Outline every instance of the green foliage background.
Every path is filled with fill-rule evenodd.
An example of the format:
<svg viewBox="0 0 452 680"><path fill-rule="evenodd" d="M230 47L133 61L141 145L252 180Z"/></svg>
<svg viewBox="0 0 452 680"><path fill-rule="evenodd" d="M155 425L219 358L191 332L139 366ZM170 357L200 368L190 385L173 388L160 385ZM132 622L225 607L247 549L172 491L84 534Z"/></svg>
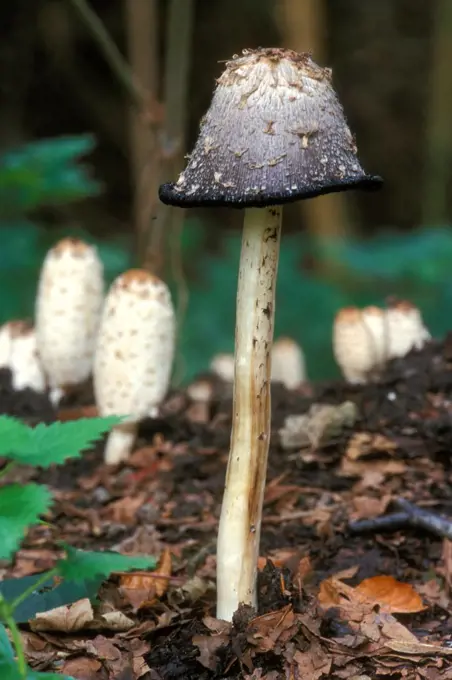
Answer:
<svg viewBox="0 0 452 680"><path fill-rule="evenodd" d="M427 324L435 335L442 335L450 328L449 315L452 305L452 281L449 273L452 260L452 229L444 225L404 234L386 229L367 242L344 242L312 243L302 234L283 235L277 292L276 335L289 335L301 342L306 352L309 376L314 379L326 378L337 374L331 350L331 328L334 315L339 307L352 304L382 304L388 295L406 296L421 307ZM39 269L47 250L57 239L70 234L93 241L83 230L48 230L36 219L29 219L40 208L69 202L98 194L102 187L91 178L88 167L79 159L93 149L94 141L89 135L40 141L8 153L0 159L0 320L33 315L33 303ZM240 247L240 234L234 233L226 236L219 255L209 254L204 246L204 232L210 225L188 219L185 225L182 247L184 259L187 265L196 260L196 279L188 276L189 302L180 345L184 380L206 369L210 356L220 351L233 351L235 296ZM132 264L130 238L114 237L97 243L109 281ZM313 270L304 269L302 264L308 257L317 264ZM177 293L176 282L169 280L173 291Z"/></svg>

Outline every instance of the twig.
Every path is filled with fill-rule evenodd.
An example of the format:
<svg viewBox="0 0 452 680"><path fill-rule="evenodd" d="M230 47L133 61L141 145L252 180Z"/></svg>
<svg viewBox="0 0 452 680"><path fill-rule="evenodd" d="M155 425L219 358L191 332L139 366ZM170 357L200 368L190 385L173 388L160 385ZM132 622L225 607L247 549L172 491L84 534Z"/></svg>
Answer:
<svg viewBox="0 0 452 680"><path fill-rule="evenodd" d="M349 523L348 527L351 532L356 534L363 533L378 533L381 531L397 531L402 528L409 526L410 520L409 514L404 512L400 512L372 518L354 521Z"/></svg>
<svg viewBox="0 0 452 680"><path fill-rule="evenodd" d="M366 520L361 520L350 523L348 528L353 533L363 533L371 532L376 533L382 531L395 531L407 527L419 527L435 535L452 540L452 520L430 512L416 506L405 499L400 498L395 500L393 504L398 508L399 512L394 513Z"/></svg>
<svg viewBox="0 0 452 680"><path fill-rule="evenodd" d="M403 512L407 513L409 517L409 522L412 527L420 527L442 538L446 538L452 541L452 521L449 519L422 509L404 499L400 498L393 503Z"/></svg>
<svg viewBox="0 0 452 680"><path fill-rule="evenodd" d="M69 0L73 7L77 12L94 39L98 45L111 69L115 75L136 105L140 107L147 101L147 94L135 80L131 70L114 42L100 19L85 0Z"/></svg>

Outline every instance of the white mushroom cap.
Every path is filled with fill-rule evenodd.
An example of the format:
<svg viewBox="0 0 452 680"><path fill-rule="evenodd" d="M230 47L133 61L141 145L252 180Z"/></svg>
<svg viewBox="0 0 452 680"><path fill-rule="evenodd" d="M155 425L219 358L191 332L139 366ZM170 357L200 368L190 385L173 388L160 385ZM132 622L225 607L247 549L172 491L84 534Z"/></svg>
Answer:
<svg viewBox="0 0 452 680"><path fill-rule="evenodd" d="M32 389L38 392L44 392L46 388L46 381L42 365L38 354L35 330L27 321L9 321L0 328L0 367L10 369L12 376L12 385L15 390Z"/></svg>
<svg viewBox="0 0 452 680"><path fill-rule="evenodd" d="M217 376L225 382L233 382L234 378L235 362L233 354L223 353L219 353L212 358L210 365L210 370Z"/></svg>
<svg viewBox="0 0 452 680"><path fill-rule="evenodd" d="M36 330L39 353L51 388L63 387L80 383L87 379L91 373L94 350L104 292L103 267L95 247L77 239L68 238L62 240L48 252L41 270L36 305Z"/></svg>
<svg viewBox="0 0 452 680"><path fill-rule="evenodd" d="M400 301L389 306L387 311L389 343L388 352L388 358L393 358L405 356L411 349L421 349L431 337L423 322L421 314L418 308L408 301Z"/></svg>
<svg viewBox="0 0 452 680"><path fill-rule="evenodd" d="M299 344L293 339L286 337L281 337L274 342L272 349L272 368L271 377L272 381L281 382L288 389L294 389L306 380L306 370L304 354Z"/></svg>
<svg viewBox="0 0 452 680"><path fill-rule="evenodd" d="M118 277L112 285L107 295L101 319L95 355L93 376L96 403L101 415L112 415L129 416L129 422L119 426L110 433L105 456L107 463L115 464L128 457L137 430L130 425L147 416L155 414L168 389L174 356L175 334L174 312L169 289L163 281L143 270L130 270Z"/></svg>
<svg viewBox="0 0 452 680"><path fill-rule="evenodd" d="M335 317L333 328L333 350L335 358L346 380L352 383L366 383L371 373L380 367L383 360L384 352L385 326L384 311L376 307L368 307L361 311L355 307L348 307L340 310Z"/></svg>
<svg viewBox="0 0 452 680"><path fill-rule="evenodd" d="M193 401L198 402L207 403L211 401L213 396L214 390L213 386L212 381L206 378L198 378L188 385L186 389L187 396Z"/></svg>

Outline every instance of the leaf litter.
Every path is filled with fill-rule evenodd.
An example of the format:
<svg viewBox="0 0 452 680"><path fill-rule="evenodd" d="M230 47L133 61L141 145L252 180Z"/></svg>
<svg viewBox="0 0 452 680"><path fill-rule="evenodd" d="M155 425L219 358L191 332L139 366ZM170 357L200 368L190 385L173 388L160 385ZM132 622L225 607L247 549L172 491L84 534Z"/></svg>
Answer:
<svg viewBox="0 0 452 680"><path fill-rule="evenodd" d="M136 449L127 465L113 470L103 466L101 444L85 454L82 461L70 461L42 472L25 469L16 483L44 482L56 492L56 502L46 517L47 523L31 529L12 567L2 566L2 578L25 576L50 567L61 557L61 539L74 548L154 555L159 561L155 571L116 572L101 588L96 599L85 598L37 614L22 630L29 664L36 670L65 673L79 680L98 677L106 680L227 679L258 680L344 678L357 679L452 680L452 543L419 527L355 534L349 530L349 522L375 519L390 512L398 497L430 512L452 518L452 366L448 338L391 363L379 384L352 386L336 381L289 392L277 384L272 387L273 431L265 499L258 581L259 610L241 607L231 624L215 619L215 544L230 434L231 405L229 388L213 380L212 400L200 410L184 390L170 394L157 419L143 422ZM3 413L50 422L56 415L33 395L29 404L7 390L0 391L0 406ZM86 417L93 404L87 389L65 406L62 421ZM290 445L280 439L288 418L292 427ZM310 419L320 413L317 405L322 404L322 426L318 433ZM292 429L308 426L308 436Z"/></svg>

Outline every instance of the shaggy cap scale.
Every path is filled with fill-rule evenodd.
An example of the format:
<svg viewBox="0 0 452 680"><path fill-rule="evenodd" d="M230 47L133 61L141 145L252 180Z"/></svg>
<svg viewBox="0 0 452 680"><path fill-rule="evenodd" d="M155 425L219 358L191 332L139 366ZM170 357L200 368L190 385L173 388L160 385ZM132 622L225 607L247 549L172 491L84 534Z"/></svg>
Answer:
<svg viewBox="0 0 452 680"><path fill-rule="evenodd" d="M87 379L91 373L93 356L104 291L103 267L95 248L77 239L68 238L62 240L48 252L43 264L40 276L36 306L36 330L39 353L51 387L62 387L80 383Z"/></svg>
<svg viewBox="0 0 452 680"><path fill-rule="evenodd" d="M169 383L174 352L175 334L174 313L169 291L165 283L145 271L131 270L118 277L111 287L106 299L100 326L94 362L94 382L96 402L102 415L127 415L138 419L151 414L165 396Z"/></svg>
<svg viewBox="0 0 452 680"><path fill-rule="evenodd" d="M381 178L366 175L356 157L357 147L346 122L342 108L331 83L331 71L314 64L309 55L278 48L243 50L242 55L233 57L218 80L210 108L202 121L199 136L186 168L176 183L162 185L159 195L162 202L183 207L219 205L239 208L282 204L331 192L357 188L369 189L379 187Z"/></svg>

